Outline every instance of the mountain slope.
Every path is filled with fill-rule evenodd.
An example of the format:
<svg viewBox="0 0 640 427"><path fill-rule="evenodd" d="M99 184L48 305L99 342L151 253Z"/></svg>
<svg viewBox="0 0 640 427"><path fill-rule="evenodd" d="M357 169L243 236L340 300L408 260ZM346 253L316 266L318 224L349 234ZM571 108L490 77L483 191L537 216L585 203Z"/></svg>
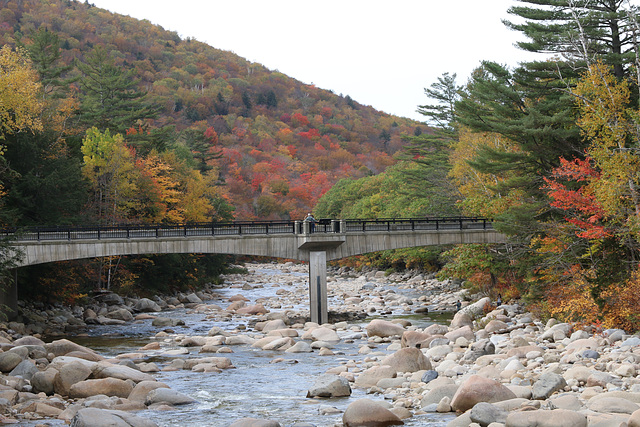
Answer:
<svg viewBox="0 0 640 427"><path fill-rule="evenodd" d="M341 178L357 178L378 173L395 163L393 156L403 145L402 134L412 135L420 124L411 120L392 116L359 104L347 96L340 96L301 82L230 53L191 39L182 40L178 35L151 24L72 0L2 0L0 14L0 44L28 43L30 35L43 26L59 35L64 63L84 62L87 54L98 45L104 47L121 67L134 70L141 89L148 92L147 99L160 107L160 115L142 124L150 129L172 126L176 128L166 145L170 147L180 138L180 132L190 128L204 130L212 126L218 136L216 150L222 153L222 158L209 161L218 170L237 219L299 218L314 206L319 197ZM75 67L68 76L81 75Z"/></svg>

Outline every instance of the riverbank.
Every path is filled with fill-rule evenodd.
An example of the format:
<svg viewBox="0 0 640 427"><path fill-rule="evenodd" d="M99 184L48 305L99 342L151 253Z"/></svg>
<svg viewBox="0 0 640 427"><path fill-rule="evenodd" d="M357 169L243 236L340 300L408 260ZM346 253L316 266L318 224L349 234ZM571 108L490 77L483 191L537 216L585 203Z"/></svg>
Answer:
<svg viewBox="0 0 640 427"><path fill-rule="evenodd" d="M465 300L465 292L455 284L412 273L357 272L345 269L329 272L328 287L332 324L318 325L308 322L306 265L292 264L249 264L249 275L228 275L223 286L192 294L149 300L129 300L106 294L91 307L40 311L25 307L25 317L38 320L31 324L11 323L0 331L0 408L4 423L68 422L77 427L106 425L107 420L134 426L171 425L202 410L202 402L210 399L193 382L198 379L232 386L252 366L267 361L258 371L270 377L236 386L278 390L273 381L297 395L275 412L268 401L239 402L232 416L215 414L231 401L232 388L215 398L221 402L211 407L210 425L318 426L385 425L522 426L548 425L569 426L635 426L640 416L640 382L636 373L640 368L640 338L618 330L599 331L579 330L552 320L543 324L517 305L505 304L486 314L489 301L480 298L444 321L431 313L454 311L456 300ZM38 334L54 330L54 335L75 333L79 336L117 334L123 327L136 333L140 345L133 351L97 351L62 338L45 343ZM194 378L188 387L169 388L172 375ZM297 371L312 360L315 370ZM251 419L264 420L253 425Z"/></svg>

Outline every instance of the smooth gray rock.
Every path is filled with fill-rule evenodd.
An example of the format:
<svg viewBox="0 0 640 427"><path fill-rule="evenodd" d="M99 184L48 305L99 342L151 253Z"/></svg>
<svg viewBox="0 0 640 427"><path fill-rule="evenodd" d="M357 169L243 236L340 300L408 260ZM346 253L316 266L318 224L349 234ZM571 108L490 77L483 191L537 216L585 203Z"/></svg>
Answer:
<svg viewBox="0 0 640 427"><path fill-rule="evenodd" d="M438 377L438 372L434 370L427 370L422 376L421 381L425 383L428 383Z"/></svg>
<svg viewBox="0 0 640 427"><path fill-rule="evenodd" d="M83 408L78 411L71 421L70 427L157 427L156 423L150 420L123 411L107 410L95 408Z"/></svg>
<svg viewBox="0 0 640 427"><path fill-rule="evenodd" d="M8 352L0 353L0 371L5 372L10 372L24 360L17 352Z"/></svg>
<svg viewBox="0 0 640 427"><path fill-rule="evenodd" d="M159 312L163 309L155 302L147 298L142 298L136 302L133 307L135 311L140 312Z"/></svg>
<svg viewBox="0 0 640 427"><path fill-rule="evenodd" d="M153 390L152 390L147 394L146 401L146 405L151 405L157 403L164 403L172 405L177 405L188 404L196 402L196 400L182 393L166 388L158 388Z"/></svg>
<svg viewBox="0 0 640 427"><path fill-rule="evenodd" d="M487 426L493 422L505 423L509 412L489 403L483 402L479 402L470 411L470 420L477 423L483 427Z"/></svg>
<svg viewBox="0 0 640 427"><path fill-rule="evenodd" d="M54 394L54 383L56 375L58 375L58 371L56 369L49 367L48 369L34 373L31 379L32 391L35 393L43 392L48 395Z"/></svg>
<svg viewBox="0 0 640 427"><path fill-rule="evenodd" d="M307 397L336 397L351 396L351 389L348 381L346 378L330 374L324 374L317 378L312 388L308 389Z"/></svg>
<svg viewBox="0 0 640 427"><path fill-rule="evenodd" d="M19 363L8 375L15 376L19 376L27 380L31 381L33 375L39 371L35 364L32 360L28 359Z"/></svg>
<svg viewBox="0 0 640 427"><path fill-rule="evenodd" d="M421 402L421 407L427 406L431 404L437 404L441 401L443 397L448 397L452 399L459 387L458 385L454 384L449 384L436 387L429 391L423 398Z"/></svg>
<svg viewBox="0 0 640 427"><path fill-rule="evenodd" d="M555 392L564 388L567 384L565 380L561 375L549 372L540 376L533 386L532 391L532 399L537 400L542 400L546 399L550 396Z"/></svg>

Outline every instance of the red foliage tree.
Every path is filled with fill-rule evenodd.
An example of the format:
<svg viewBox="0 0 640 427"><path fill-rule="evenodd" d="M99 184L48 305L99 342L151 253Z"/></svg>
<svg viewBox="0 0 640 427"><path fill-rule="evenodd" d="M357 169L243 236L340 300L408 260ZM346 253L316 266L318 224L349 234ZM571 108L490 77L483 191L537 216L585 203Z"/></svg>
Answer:
<svg viewBox="0 0 640 427"><path fill-rule="evenodd" d="M595 197L589 190L588 182L599 179L600 173L592 167L592 158L587 156L584 160L576 159L571 161L561 158L561 165L552 171L551 178L544 178L546 183L544 187L552 200L551 206L567 212L566 220L580 229L576 234L580 237L589 239L602 238L610 235L611 231L607 229L600 223L604 216L604 211L597 201ZM576 189L571 189L558 180L564 180L575 183L583 183L588 185L582 185Z"/></svg>

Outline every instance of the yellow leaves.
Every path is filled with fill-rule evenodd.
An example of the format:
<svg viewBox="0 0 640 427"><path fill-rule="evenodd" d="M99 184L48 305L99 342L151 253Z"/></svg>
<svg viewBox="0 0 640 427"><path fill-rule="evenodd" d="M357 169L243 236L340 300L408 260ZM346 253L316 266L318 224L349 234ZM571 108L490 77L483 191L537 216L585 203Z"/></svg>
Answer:
<svg viewBox="0 0 640 427"><path fill-rule="evenodd" d="M574 91L578 97L580 108L580 117L577 122L586 137L590 139L597 139L599 147L607 148L622 147L629 129L629 123L627 113L627 108L631 94L626 80L618 81L612 74L608 66L598 61L590 66L588 71L578 83Z"/></svg>
<svg viewBox="0 0 640 427"><path fill-rule="evenodd" d="M640 159L638 155L638 142L636 132L639 125L637 111L629 107L630 99L630 91L626 80L617 81L607 65L597 62L591 66L577 85L574 92L577 98L580 116L577 122L589 144L587 152L593 159L595 166L601 173L599 178L590 182L587 190L592 193L610 220L622 225L628 221L629 211L634 212L637 217L640 213L640 198L637 187L640 182Z"/></svg>
<svg viewBox="0 0 640 427"><path fill-rule="evenodd" d="M137 189L135 176L136 172L131 150L125 145L123 137L119 134L112 136L108 130L102 133L96 128L91 128L87 132L81 148L84 160L83 173L93 185L95 196L97 213L100 220L105 220L109 222L120 221L127 217L127 213L133 206Z"/></svg>
<svg viewBox="0 0 640 427"><path fill-rule="evenodd" d="M7 44L0 48L0 139L4 139L6 134L19 132L28 130L34 132L42 129L42 124L39 117L43 107L42 103L39 98L40 86L37 73L31 66L26 54L19 51L13 51Z"/></svg>
<svg viewBox="0 0 640 427"><path fill-rule="evenodd" d="M496 186L505 181L508 177L479 172L467 162L475 158L480 150L484 147L506 152L518 152L517 145L511 141L497 134L485 133L475 133L466 128L461 128L459 134L459 140L454 143L453 151L449 158L452 166L449 176L465 199L459 203L465 212L471 215L479 215L491 217L503 212L512 206L520 204L525 194L522 190L512 189L506 194L495 190Z"/></svg>

